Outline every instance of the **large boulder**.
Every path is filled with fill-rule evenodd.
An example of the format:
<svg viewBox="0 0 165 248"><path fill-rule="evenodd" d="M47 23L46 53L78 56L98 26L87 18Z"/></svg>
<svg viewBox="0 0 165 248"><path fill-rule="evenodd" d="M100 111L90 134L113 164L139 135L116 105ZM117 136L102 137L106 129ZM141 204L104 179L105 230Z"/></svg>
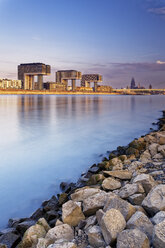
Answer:
<svg viewBox="0 0 165 248"><path fill-rule="evenodd" d="M165 220L165 211L161 211L157 213L151 220L154 225L158 224Z"/></svg>
<svg viewBox="0 0 165 248"><path fill-rule="evenodd" d="M154 143L150 145L149 146L148 148L150 153L152 157L156 155L158 151L158 144Z"/></svg>
<svg viewBox="0 0 165 248"><path fill-rule="evenodd" d="M151 241L152 237L153 229L153 225L147 216L143 213L139 211L137 211L129 220L127 223L127 228L130 229L138 229L145 233Z"/></svg>
<svg viewBox="0 0 165 248"><path fill-rule="evenodd" d="M110 244L112 244L116 239L118 234L122 231L123 231L126 226L126 222L122 214L121 214L119 210L114 209L110 209L103 215L100 226L101 228L104 239L107 245Z"/></svg>
<svg viewBox="0 0 165 248"><path fill-rule="evenodd" d="M127 184L119 190L119 196L124 199L125 198L127 198L132 195L138 193L143 193L145 192L141 184L139 183L134 183L132 184Z"/></svg>
<svg viewBox="0 0 165 248"><path fill-rule="evenodd" d="M149 151L150 150L146 150L141 154L140 159L140 160L142 163L146 163L150 161L151 161L151 155Z"/></svg>
<svg viewBox="0 0 165 248"><path fill-rule="evenodd" d="M81 207L81 203L79 202L75 202L71 200L62 205L62 218L63 222L72 226L76 226L78 225L80 221L85 219L85 217L82 211Z"/></svg>
<svg viewBox="0 0 165 248"><path fill-rule="evenodd" d="M141 205L141 204L145 197L145 194L144 194L138 193L140 194L134 194L128 197L129 202L134 205Z"/></svg>
<svg viewBox="0 0 165 248"><path fill-rule="evenodd" d="M98 226L94 226L90 228L87 233L88 237L89 244L93 247L96 248L103 247L105 246L105 242L104 242L100 227Z"/></svg>
<svg viewBox="0 0 165 248"><path fill-rule="evenodd" d="M110 177L105 179L104 178L104 182L103 180L102 186L104 190L113 190L117 189L121 187L121 185L120 181L114 179Z"/></svg>
<svg viewBox="0 0 165 248"><path fill-rule="evenodd" d="M165 145L165 135L161 134L162 133L158 133L156 134L157 142L161 145Z"/></svg>
<svg viewBox="0 0 165 248"><path fill-rule="evenodd" d="M104 174L107 175L117 178L124 180L128 180L132 178L132 172L131 171L123 170L117 170L115 171L103 171Z"/></svg>
<svg viewBox="0 0 165 248"><path fill-rule="evenodd" d="M21 240L19 235L15 234L10 232L11 233L7 233L0 236L0 244L3 244L5 248L5 244L7 248L10 247L8 248L12 247L16 247L17 245Z"/></svg>
<svg viewBox="0 0 165 248"><path fill-rule="evenodd" d="M120 233L119 234L117 238L117 248L150 248L150 246L148 238L145 233L137 229L133 229L131 230L125 230Z"/></svg>
<svg viewBox="0 0 165 248"><path fill-rule="evenodd" d="M160 211L164 211L165 209L165 185L161 184L152 189L143 201L142 204L142 205L149 214L153 216L155 214Z"/></svg>
<svg viewBox="0 0 165 248"><path fill-rule="evenodd" d="M130 217L136 212L136 208L132 205L126 201L116 196L117 197L113 196L115 197L110 197L106 203L103 210L104 211L106 212L107 211L110 209L115 209L119 210L124 217L126 221L129 220Z"/></svg>
<svg viewBox="0 0 165 248"><path fill-rule="evenodd" d="M61 224L63 225L56 226L48 231L48 233L47 233L45 238L51 242L49 243L53 243L57 241L58 240L62 239L66 241L72 241L74 237L74 233L72 227L67 224Z"/></svg>
<svg viewBox="0 0 165 248"><path fill-rule="evenodd" d="M147 193L157 184L153 177L151 175L145 174L139 174L141 175L137 175L133 180L133 183L141 183L146 193Z"/></svg>
<svg viewBox="0 0 165 248"><path fill-rule="evenodd" d="M42 225L36 224L33 226L32 226L28 229L26 231L23 237L20 247L21 248L35 247L37 245L39 237L40 238L44 238L46 234L46 230L45 229Z"/></svg>
<svg viewBox="0 0 165 248"><path fill-rule="evenodd" d="M35 221L33 220L28 220L24 221L18 224L16 228L17 231L23 236L23 235L28 228L34 225L35 225Z"/></svg>
<svg viewBox="0 0 165 248"><path fill-rule="evenodd" d="M87 198L91 196L101 192L101 190L97 188L85 187L83 188L78 189L74 192L76 193L71 194L71 198L72 200L77 202L82 201L83 201Z"/></svg>
<svg viewBox="0 0 165 248"><path fill-rule="evenodd" d="M164 221L154 226L153 239L153 243L155 248L164 248L165 246L165 219Z"/></svg>
<svg viewBox="0 0 165 248"><path fill-rule="evenodd" d="M102 192L95 194L89 197L83 201L83 211L86 216L89 216L95 214L98 209L103 208L107 200L108 194L106 192L102 191Z"/></svg>
<svg viewBox="0 0 165 248"><path fill-rule="evenodd" d="M109 165L110 167L113 171L118 170L122 170L123 169L123 165L120 159L116 157L117 158L114 158L109 161Z"/></svg>

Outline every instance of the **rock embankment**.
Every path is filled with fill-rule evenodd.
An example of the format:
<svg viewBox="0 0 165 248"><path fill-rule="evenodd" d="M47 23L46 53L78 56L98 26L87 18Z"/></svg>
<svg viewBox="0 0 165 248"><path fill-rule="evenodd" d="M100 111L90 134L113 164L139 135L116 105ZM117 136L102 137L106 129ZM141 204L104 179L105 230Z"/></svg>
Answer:
<svg viewBox="0 0 165 248"><path fill-rule="evenodd" d="M9 220L8 228L0 232L0 248L11 248L27 248L95 248L99 247L106 248L147 248L151 247L158 248L165 248L165 144L165 112L163 112L163 116L158 123L158 131L154 131L140 138L133 141L126 147L119 147L114 151L109 153L109 157L104 159L101 163L93 165L87 172L83 174L76 184L70 184L62 183L61 186L64 192L56 197L54 195L50 200L43 202L41 207L29 218Z"/></svg>

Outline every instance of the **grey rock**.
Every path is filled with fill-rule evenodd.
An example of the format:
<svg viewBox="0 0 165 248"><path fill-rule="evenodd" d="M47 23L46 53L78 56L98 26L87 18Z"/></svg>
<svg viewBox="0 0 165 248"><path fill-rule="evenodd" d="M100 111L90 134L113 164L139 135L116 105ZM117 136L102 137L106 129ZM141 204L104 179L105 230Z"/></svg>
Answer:
<svg viewBox="0 0 165 248"><path fill-rule="evenodd" d="M102 191L102 192L96 194L89 197L83 201L83 211L86 216L89 216L95 214L98 209L103 208L107 199L107 195L106 192Z"/></svg>
<svg viewBox="0 0 165 248"><path fill-rule="evenodd" d="M126 223L124 218L122 214L121 214L119 210L113 209L111 209L107 211L102 218L100 226L101 228L104 239L107 245L112 244L116 239L118 234L126 227Z"/></svg>
<svg viewBox="0 0 165 248"><path fill-rule="evenodd" d="M152 216L158 212L161 211L165 210L165 185L161 184L152 189L143 201L142 204L142 205L147 212Z"/></svg>
<svg viewBox="0 0 165 248"><path fill-rule="evenodd" d="M151 220L154 225L158 224L165 220L165 211L161 211L157 213Z"/></svg>
<svg viewBox="0 0 165 248"><path fill-rule="evenodd" d="M72 226L76 226L78 225L80 221L85 219L85 217L82 211L81 207L81 203L80 202L76 202L71 200L67 202L62 205L62 218L63 222Z"/></svg>
<svg viewBox="0 0 165 248"><path fill-rule="evenodd" d="M71 193L71 198L72 200L77 202L82 201L83 201L89 197L91 196L99 193L102 192L101 190L97 188L85 187L83 188L77 189L72 195Z"/></svg>
<svg viewBox="0 0 165 248"><path fill-rule="evenodd" d="M151 175L145 174L139 174L141 175L137 175L133 180L133 183L141 183L146 193L147 193L157 184L153 177Z"/></svg>
<svg viewBox="0 0 165 248"><path fill-rule="evenodd" d="M150 248L149 242L148 238L144 233L137 229L133 229L131 230L125 230L120 233L119 234L117 238L117 248Z"/></svg>
<svg viewBox="0 0 165 248"><path fill-rule="evenodd" d="M155 248L164 248L165 246L165 219L164 221L154 226L153 239L153 243Z"/></svg>
<svg viewBox="0 0 165 248"><path fill-rule="evenodd" d="M63 225L56 226L48 231L46 235L46 239L50 240L52 243L58 240L62 239L66 241L72 241L74 237L74 233L72 228L67 224L63 224Z"/></svg>
<svg viewBox="0 0 165 248"><path fill-rule="evenodd" d="M103 239L103 238L100 227L98 226L94 226L90 228L87 233L88 237L89 244L95 248L98 248L102 246L104 247L105 243Z"/></svg>
<svg viewBox="0 0 165 248"><path fill-rule="evenodd" d="M117 189L121 187L121 185L120 181L114 179L110 177L105 179L104 178L104 182L103 180L102 186L104 190L113 190Z"/></svg>
<svg viewBox="0 0 165 248"><path fill-rule="evenodd" d="M12 233L5 233L7 234L2 234L4 235L0 236L0 244L6 245L8 248L15 247L21 240L19 235Z"/></svg>
<svg viewBox="0 0 165 248"><path fill-rule="evenodd" d="M127 198L132 195L138 193L143 193L145 192L144 189L140 183L134 183L132 184L127 184L119 190L119 196L124 199L125 198Z"/></svg>
<svg viewBox="0 0 165 248"><path fill-rule="evenodd" d="M133 215L136 211L135 207L126 201L118 197L113 197L115 198L110 198L106 203L103 210L105 212L110 209L116 209L120 211L124 217L126 221Z"/></svg>
<svg viewBox="0 0 165 248"><path fill-rule="evenodd" d="M146 234L150 240L152 239L153 227L153 225L147 216L143 213L139 211L137 211L129 220L127 223L127 228L130 229L138 229Z"/></svg>
<svg viewBox="0 0 165 248"><path fill-rule="evenodd" d="M141 205L141 204L145 197L145 194L136 194L129 196L129 198L128 199L131 204L136 205Z"/></svg>
<svg viewBox="0 0 165 248"><path fill-rule="evenodd" d="M128 180L132 178L132 172L131 171L123 170L117 170L115 171L103 171L104 174L107 175L117 178L125 180Z"/></svg>

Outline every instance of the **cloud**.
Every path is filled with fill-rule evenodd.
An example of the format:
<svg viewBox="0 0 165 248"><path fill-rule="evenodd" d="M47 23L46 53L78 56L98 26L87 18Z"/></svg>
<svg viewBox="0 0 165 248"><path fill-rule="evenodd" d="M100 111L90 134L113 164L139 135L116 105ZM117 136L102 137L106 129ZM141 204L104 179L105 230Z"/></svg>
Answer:
<svg viewBox="0 0 165 248"><path fill-rule="evenodd" d="M159 60L155 63L160 64L165 64L165 62Z"/></svg>
<svg viewBox="0 0 165 248"><path fill-rule="evenodd" d="M159 15L165 15L165 7L162 7L158 8L152 8L148 9L148 12L153 13Z"/></svg>

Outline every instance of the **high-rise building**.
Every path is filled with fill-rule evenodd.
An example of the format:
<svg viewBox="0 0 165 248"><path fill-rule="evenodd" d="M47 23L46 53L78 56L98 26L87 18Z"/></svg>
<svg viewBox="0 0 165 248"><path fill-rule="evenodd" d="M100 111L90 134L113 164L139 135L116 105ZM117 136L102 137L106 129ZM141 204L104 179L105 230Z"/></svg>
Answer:
<svg viewBox="0 0 165 248"><path fill-rule="evenodd" d="M132 78L131 83L130 89L131 87L131 89L135 89L136 88L136 84L134 78Z"/></svg>

